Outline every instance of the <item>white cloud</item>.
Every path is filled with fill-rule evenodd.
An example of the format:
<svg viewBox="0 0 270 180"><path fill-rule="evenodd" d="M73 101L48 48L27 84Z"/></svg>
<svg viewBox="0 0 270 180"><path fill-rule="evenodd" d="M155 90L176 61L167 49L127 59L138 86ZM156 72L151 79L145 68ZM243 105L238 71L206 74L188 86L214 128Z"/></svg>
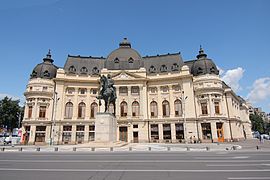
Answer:
<svg viewBox="0 0 270 180"><path fill-rule="evenodd" d="M219 74L222 76L223 75L225 71L221 68L218 66L217 67L218 71L219 69Z"/></svg>
<svg viewBox="0 0 270 180"><path fill-rule="evenodd" d="M253 103L255 103L266 100L268 99L266 98L270 98L270 77L263 77L265 78L260 78L256 80L255 81L252 86L252 88L250 92L247 96L248 100Z"/></svg>
<svg viewBox="0 0 270 180"><path fill-rule="evenodd" d="M240 90L241 90L241 86L240 86L239 82L243 76L245 70L241 67L238 67L238 68L225 71L225 73L223 70L223 74L225 74L220 78L227 84L236 92Z"/></svg>

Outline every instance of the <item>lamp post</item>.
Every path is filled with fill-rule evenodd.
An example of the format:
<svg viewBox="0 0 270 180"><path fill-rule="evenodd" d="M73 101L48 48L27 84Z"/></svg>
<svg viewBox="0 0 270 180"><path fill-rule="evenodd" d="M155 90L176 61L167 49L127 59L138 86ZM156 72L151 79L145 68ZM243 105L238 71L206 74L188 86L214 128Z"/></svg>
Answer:
<svg viewBox="0 0 270 180"><path fill-rule="evenodd" d="M182 94L180 98L182 103L182 107L184 122L184 138L186 145L187 143L187 134L186 121L185 106L185 102L188 97L189 96L185 96L184 93L184 91L182 91Z"/></svg>
<svg viewBox="0 0 270 180"><path fill-rule="evenodd" d="M51 126L50 141L50 145L54 145L54 139L53 141L55 134L55 123L56 125L55 120L55 118L57 103L60 98L57 98L57 92L54 92L54 97L52 98L53 100L52 114L52 118L51 122L52 122Z"/></svg>

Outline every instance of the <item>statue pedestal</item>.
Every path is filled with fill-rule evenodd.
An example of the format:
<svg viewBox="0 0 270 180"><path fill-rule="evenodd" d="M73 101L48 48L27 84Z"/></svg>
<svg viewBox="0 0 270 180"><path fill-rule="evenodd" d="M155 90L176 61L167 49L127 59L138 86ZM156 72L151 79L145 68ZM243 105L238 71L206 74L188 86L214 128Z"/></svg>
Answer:
<svg viewBox="0 0 270 180"><path fill-rule="evenodd" d="M116 118L110 113L98 113L96 114L95 125L95 142L100 143L113 143L117 141L117 135L116 137L117 129L117 125Z"/></svg>

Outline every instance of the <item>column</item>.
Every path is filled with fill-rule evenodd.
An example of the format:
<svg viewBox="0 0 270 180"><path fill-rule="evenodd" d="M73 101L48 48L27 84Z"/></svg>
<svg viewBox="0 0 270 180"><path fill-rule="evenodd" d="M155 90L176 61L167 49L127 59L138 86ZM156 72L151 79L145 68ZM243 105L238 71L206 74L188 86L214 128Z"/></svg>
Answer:
<svg viewBox="0 0 270 180"><path fill-rule="evenodd" d="M172 141L173 143L176 142L176 134L175 123L171 123L171 131Z"/></svg>
<svg viewBox="0 0 270 180"><path fill-rule="evenodd" d="M38 101L36 97L35 99L35 103L34 104L32 114L33 112L32 117L32 118L37 119L38 117Z"/></svg>
<svg viewBox="0 0 270 180"><path fill-rule="evenodd" d="M28 144L34 144L35 140L36 126L34 125L33 124L30 128L30 135L29 139Z"/></svg>
<svg viewBox="0 0 270 180"><path fill-rule="evenodd" d="M85 125L84 134L84 143L87 143L89 140L89 124L87 124Z"/></svg>
<svg viewBox="0 0 270 180"><path fill-rule="evenodd" d="M75 93L74 91L75 94L74 95L73 110L73 115L72 119L75 120L77 120L78 116L78 88L75 88Z"/></svg>
<svg viewBox="0 0 270 180"><path fill-rule="evenodd" d="M158 93L157 91L158 95L158 102L157 100L158 108L158 118L161 119L162 119L163 115L162 110L162 106L161 91L161 86L158 86L157 89Z"/></svg>
<svg viewBox="0 0 270 180"><path fill-rule="evenodd" d="M169 85L169 98L170 112L170 118L172 118L176 115L174 114L175 112L174 105L173 90L172 85Z"/></svg>
<svg viewBox="0 0 270 180"><path fill-rule="evenodd" d="M217 136L216 122L217 121L213 121L212 123L211 121L211 130L212 138L213 142L217 142L218 141Z"/></svg>
<svg viewBox="0 0 270 180"><path fill-rule="evenodd" d="M116 103L115 101L116 106L115 110L116 112L115 113L116 119L119 119L120 115L120 97L119 86L115 86L116 88L116 96L117 94Z"/></svg>
<svg viewBox="0 0 270 180"><path fill-rule="evenodd" d="M142 118L144 120L148 119L148 113L150 110L148 109L149 105L148 99L147 96L147 88L145 84L142 85L144 86L140 86L140 118Z"/></svg>
<svg viewBox="0 0 270 180"><path fill-rule="evenodd" d="M158 125L159 131L159 142L163 142L163 124L159 123Z"/></svg>
<svg viewBox="0 0 270 180"><path fill-rule="evenodd" d="M76 125L72 125L72 132L71 139L71 143L74 144L76 143Z"/></svg>
<svg viewBox="0 0 270 180"><path fill-rule="evenodd" d="M132 103L133 101L131 93L131 86L127 86L128 90L128 94L126 99L125 97L127 104L127 119L131 119L132 115Z"/></svg>

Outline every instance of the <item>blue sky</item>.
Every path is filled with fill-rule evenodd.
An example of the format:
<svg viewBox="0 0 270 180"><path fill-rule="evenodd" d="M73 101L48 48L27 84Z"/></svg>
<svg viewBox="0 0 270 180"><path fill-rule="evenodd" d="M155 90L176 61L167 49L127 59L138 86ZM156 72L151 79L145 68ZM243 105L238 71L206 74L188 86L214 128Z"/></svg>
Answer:
<svg viewBox="0 0 270 180"><path fill-rule="evenodd" d="M142 56L169 53L180 52L185 60L194 59L198 52L199 46L202 45L209 58L213 59L216 64L221 70L223 79L234 88L237 93L253 102L254 106L261 106L265 112L270 112L270 10L270 0L228 0L224 1L210 0L199 1L195 0L172 0L168 1L162 0L117 0L113 1L97 0L23 0L1 1L0 12L0 51L1 55L0 88L0 98L7 94L12 97L22 98L30 74L35 65L40 63L50 47L56 65L62 67L68 55L102 56L106 57L110 52L118 47L118 43L125 37L129 39L134 49L138 50Z"/></svg>

